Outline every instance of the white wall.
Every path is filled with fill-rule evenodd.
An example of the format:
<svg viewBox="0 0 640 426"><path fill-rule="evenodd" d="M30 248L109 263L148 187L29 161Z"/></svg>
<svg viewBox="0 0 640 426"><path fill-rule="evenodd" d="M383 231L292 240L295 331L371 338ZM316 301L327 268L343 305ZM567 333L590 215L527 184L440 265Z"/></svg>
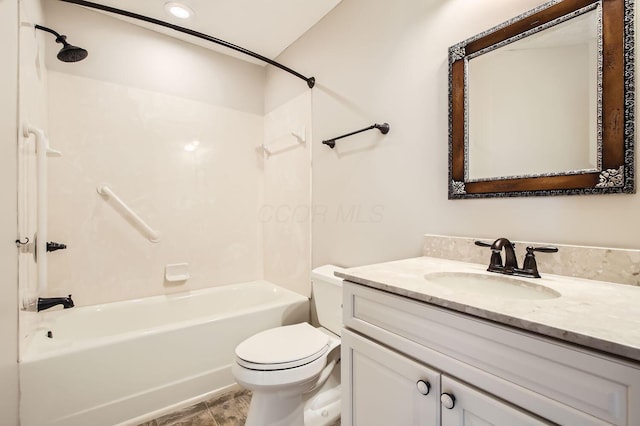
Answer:
<svg viewBox="0 0 640 426"><path fill-rule="evenodd" d="M60 46L52 35L47 35L47 69L137 88L164 93L250 113L263 114L264 68L164 35L76 5L55 1L43 1L46 25L68 36L68 42L86 48L89 53L88 58L79 63L63 63L55 58Z"/></svg>
<svg viewBox="0 0 640 426"><path fill-rule="evenodd" d="M18 348L18 264L17 253L14 241L16 237L17 215L17 148L17 113L18 63L18 1L2 0L0 4L0 37L4 43L3 61L0 71L0 140L3 149L0 158L0 198L2 205L0 212L0 270L2 270L2 279L0 283L0 353L0 424L8 426L18 425L18 370L17 366Z"/></svg>
<svg viewBox="0 0 640 426"><path fill-rule="evenodd" d="M640 240L640 227L636 226L640 195L573 196L463 200L447 200L448 136L448 47L543 3L539 0L496 0L489 2L470 0L405 0L391 4L383 0L345 0L277 59L307 75L314 75L318 82L313 91L313 203L324 208L329 214L313 223L313 266L328 263L350 266L420 255L422 238L424 233L493 238L504 236L517 240L637 248ZM305 90L304 83L270 67L267 77L266 109L270 110ZM382 121L390 122L391 130L386 137L372 131L338 142L334 151L321 144L321 140Z"/></svg>

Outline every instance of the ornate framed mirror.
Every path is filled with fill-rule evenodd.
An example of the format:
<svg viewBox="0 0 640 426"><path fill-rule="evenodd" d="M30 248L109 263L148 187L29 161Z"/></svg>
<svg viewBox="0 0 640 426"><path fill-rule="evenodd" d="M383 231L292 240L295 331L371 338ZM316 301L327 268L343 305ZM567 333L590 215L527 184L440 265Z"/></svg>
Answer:
<svg viewBox="0 0 640 426"><path fill-rule="evenodd" d="M634 0L566 0L550 2L449 48L449 199L488 197L616 193L634 193Z"/></svg>

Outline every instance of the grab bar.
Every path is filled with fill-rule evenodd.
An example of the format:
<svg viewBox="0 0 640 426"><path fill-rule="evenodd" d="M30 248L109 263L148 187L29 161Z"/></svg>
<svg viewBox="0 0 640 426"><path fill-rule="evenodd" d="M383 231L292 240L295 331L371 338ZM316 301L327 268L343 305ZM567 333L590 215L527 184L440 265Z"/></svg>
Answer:
<svg viewBox="0 0 640 426"><path fill-rule="evenodd" d="M37 214L35 250L34 254L37 265L37 278L39 295L47 289L47 244L48 202L47 171L47 157L52 156L62 156L61 152L53 149L49 146L49 142L43 130L34 126L27 124L23 124L23 136L28 139L30 134L34 134L36 143L35 147L36 155L37 179Z"/></svg>
<svg viewBox="0 0 640 426"><path fill-rule="evenodd" d="M151 242L155 243L160 241L160 237L158 232L152 228L129 207L128 207L124 201L113 192L109 186L105 185L99 185L97 188L97 192L101 195L114 200L125 214L129 218L142 234L144 236Z"/></svg>

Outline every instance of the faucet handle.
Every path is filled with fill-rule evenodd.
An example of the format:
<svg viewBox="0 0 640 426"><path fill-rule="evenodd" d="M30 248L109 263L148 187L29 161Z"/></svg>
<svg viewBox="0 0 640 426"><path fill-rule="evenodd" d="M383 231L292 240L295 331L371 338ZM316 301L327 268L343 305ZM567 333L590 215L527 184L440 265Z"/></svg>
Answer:
<svg viewBox="0 0 640 426"><path fill-rule="evenodd" d="M529 246L526 248L528 253L531 252L536 252L553 253L558 252L558 248L556 247L549 246L545 247L537 247Z"/></svg>
<svg viewBox="0 0 640 426"><path fill-rule="evenodd" d="M487 243L483 241L477 240L473 243L478 246L492 248L496 242L492 243ZM509 241L509 243L514 249L516 244Z"/></svg>
<svg viewBox="0 0 640 426"><path fill-rule="evenodd" d="M492 244L481 241L480 240L476 240L474 243L475 245L483 247L489 247L489 249L492 245Z"/></svg>
<svg viewBox="0 0 640 426"><path fill-rule="evenodd" d="M477 240L473 243L478 246L483 247L491 248L492 252L490 262L488 269L490 271L496 271L502 269L503 267L501 252L492 249L493 244L488 243L481 241Z"/></svg>
<svg viewBox="0 0 640 426"><path fill-rule="evenodd" d="M54 242L46 242L46 251L49 252L66 249L67 248L66 244Z"/></svg>
<svg viewBox="0 0 640 426"><path fill-rule="evenodd" d="M558 248L549 246L545 247L537 247L529 246L525 248L527 252L524 259L522 271L525 275L535 278L541 278L537 268L537 264L534 252L553 253L558 252Z"/></svg>

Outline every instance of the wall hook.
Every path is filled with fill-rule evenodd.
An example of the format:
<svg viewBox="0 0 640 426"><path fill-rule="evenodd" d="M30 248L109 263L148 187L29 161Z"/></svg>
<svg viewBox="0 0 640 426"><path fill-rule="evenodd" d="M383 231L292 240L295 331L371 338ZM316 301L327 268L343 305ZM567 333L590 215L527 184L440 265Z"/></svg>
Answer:
<svg viewBox="0 0 640 426"><path fill-rule="evenodd" d="M25 237L25 241L23 243L20 238L15 240L16 245L19 246L23 246L29 243L29 241L30 241L28 237Z"/></svg>
<svg viewBox="0 0 640 426"><path fill-rule="evenodd" d="M322 141L322 143L328 146L332 149L335 147L336 140L357 134L366 131L373 129L378 129L382 134L386 134L390 131L390 127L388 123L384 123L380 124L375 124L365 128L352 132L330 139Z"/></svg>

